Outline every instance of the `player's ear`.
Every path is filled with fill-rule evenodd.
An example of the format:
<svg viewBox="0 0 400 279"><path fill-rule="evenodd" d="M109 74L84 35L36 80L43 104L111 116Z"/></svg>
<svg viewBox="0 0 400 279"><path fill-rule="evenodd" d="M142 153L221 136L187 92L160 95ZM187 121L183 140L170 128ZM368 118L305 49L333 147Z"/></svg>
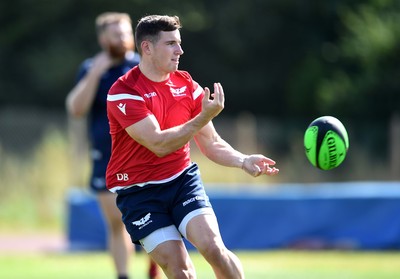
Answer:
<svg viewBox="0 0 400 279"><path fill-rule="evenodd" d="M151 52L152 45L150 41L149 41L143 40L145 41L142 41L141 45L142 53L145 54L149 55Z"/></svg>

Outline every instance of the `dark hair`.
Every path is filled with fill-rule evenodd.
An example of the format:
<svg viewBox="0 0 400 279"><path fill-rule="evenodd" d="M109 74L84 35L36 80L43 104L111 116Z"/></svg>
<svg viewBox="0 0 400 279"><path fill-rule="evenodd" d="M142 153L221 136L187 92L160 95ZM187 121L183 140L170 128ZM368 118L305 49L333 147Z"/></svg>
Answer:
<svg viewBox="0 0 400 279"><path fill-rule="evenodd" d="M159 33L163 31L167 32L176 30L182 27L178 16L156 15L150 15L144 17L140 19L136 27L135 32L135 36L136 48L140 54L142 53L141 44L143 41L148 40L154 43L159 39Z"/></svg>

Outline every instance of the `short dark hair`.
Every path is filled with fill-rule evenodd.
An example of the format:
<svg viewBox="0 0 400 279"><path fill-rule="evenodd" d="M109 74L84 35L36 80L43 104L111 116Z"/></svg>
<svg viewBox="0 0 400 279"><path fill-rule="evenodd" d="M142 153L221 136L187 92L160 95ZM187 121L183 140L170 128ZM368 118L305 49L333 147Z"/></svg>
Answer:
<svg viewBox="0 0 400 279"><path fill-rule="evenodd" d="M151 15L143 17L139 20L135 30L135 36L136 48L140 54L142 53L141 44L143 41L148 40L154 43L159 39L159 33L163 31L166 32L173 31L182 28L180 21L178 16L156 15Z"/></svg>

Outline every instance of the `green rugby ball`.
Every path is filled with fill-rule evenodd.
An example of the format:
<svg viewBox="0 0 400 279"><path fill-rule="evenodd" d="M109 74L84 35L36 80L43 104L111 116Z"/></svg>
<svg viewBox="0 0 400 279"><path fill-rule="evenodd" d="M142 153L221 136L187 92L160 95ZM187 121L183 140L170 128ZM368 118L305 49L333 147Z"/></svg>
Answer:
<svg viewBox="0 0 400 279"><path fill-rule="evenodd" d="M311 122L306 131L304 137L304 145L306 156L313 166L323 170L329 170L338 167L345 159L349 146L349 140L347 132L344 126L337 118L330 116L322 116Z"/></svg>

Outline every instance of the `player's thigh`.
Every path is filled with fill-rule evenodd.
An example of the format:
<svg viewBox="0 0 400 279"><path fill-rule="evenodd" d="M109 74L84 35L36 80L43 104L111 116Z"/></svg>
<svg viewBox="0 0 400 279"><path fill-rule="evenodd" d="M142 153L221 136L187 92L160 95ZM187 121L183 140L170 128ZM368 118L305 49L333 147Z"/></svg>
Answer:
<svg viewBox="0 0 400 279"><path fill-rule="evenodd" d="M186 230L187 234L187 238L197 249L201 251L208 248L213 245L223 245L217 220L215 214L202 214L194 217L188 222Z"/></svg>

